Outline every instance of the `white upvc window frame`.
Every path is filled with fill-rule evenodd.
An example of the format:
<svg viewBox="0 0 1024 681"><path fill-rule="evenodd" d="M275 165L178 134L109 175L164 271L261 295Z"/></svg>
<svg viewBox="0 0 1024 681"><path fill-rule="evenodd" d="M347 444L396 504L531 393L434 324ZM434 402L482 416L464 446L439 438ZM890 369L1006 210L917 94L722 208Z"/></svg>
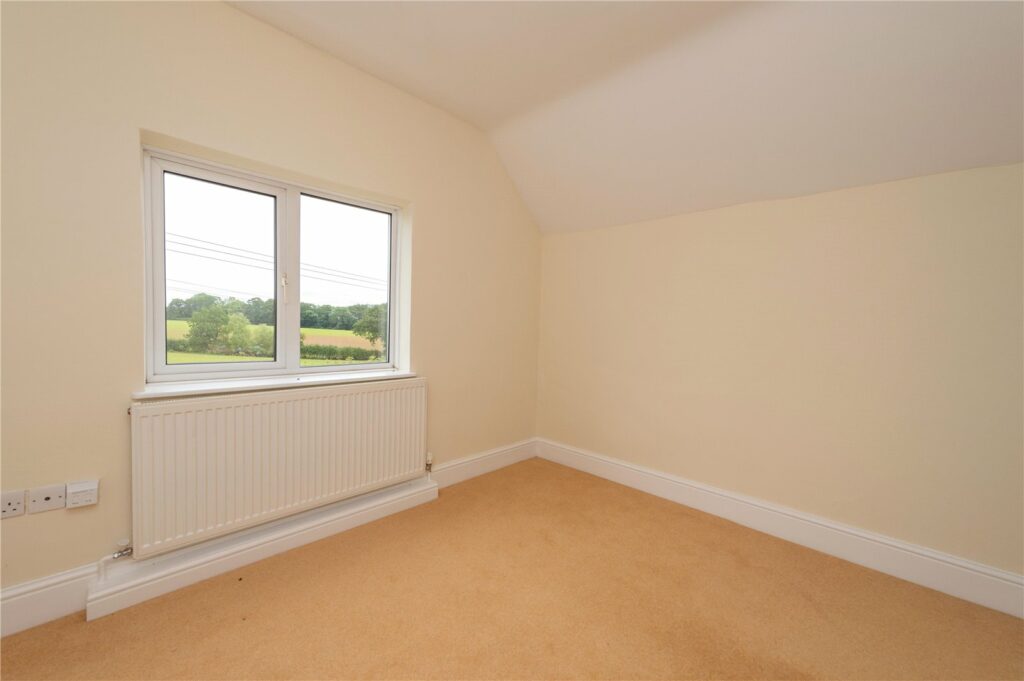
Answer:
<svg viewBox="0 0 1024 681"><path fill-rule="evenodd" d="M359 371L379 376L382 371L398 371L400 306L399 293L401 211L399 207L312 186L302 185L151 147L143 147L143 160L146 249L146 343L147 383L188 382L264 377L306 377L331 374L351 380ZM170 365L166 362L166 298L164 207L164 171L275 197L275 292L276 298L275 361L260 361ZM300 203L302 194L388 214L390 218L390 257L388 283L387 361L357 364L300 367L301 274L300 257Z"/></svg>

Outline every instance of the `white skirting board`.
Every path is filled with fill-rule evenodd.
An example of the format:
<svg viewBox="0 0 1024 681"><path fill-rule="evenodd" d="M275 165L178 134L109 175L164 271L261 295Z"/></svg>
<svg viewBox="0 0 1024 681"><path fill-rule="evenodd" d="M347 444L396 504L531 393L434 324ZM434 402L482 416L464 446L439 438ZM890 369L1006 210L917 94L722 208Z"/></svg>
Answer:
<svg viewBox="0 0 1024 681"><path fill-rule="evenodd" d="M99 562L3 589L0 605L0 635L6 636L85 609L90 620L99 616L270 555L409 507L380 498L392 490L347 501L209 542L142 562L125 558L106 566L106 579L100 583L98 578ZM532 438L435 466L428 484L433 488L417 494L417 500L409 506L436 498L437 490L535 456L535 442ZM322 516L328 509L343 508L351 510L353 505L363 506L371 497L376 500L378 515L354 521L354 515L337 518L335 524L323 524L314 532L300 529L310 515ZM274 542L265 541L259 550L244 551L239 543L241 538L265 532L272 526L279 535Z"/></svg>
<svg viewBox="0 0 1024 681"><path fill-rule="evenodd" d="M430 477L437 482L441 489L457 483L504 467L537 456L536 445L536 440L532 438L506 446L494 449L435 466Z"/></svg>
<svg viewBox="0 0 1024 681"><path fill-rule="evenodd" d="M536 444L539 457L709 513L757 530L890 575L1018 617L1024 617L1024 576L981 564L753 498L734 493L541 438L536 438Z"/></svg>
<svg viewBox="0 0 1024 681"><path fill-rule="evenodd" d="M438 487L436 482L425 477L351 499L346 500L170 553L143 560L121 559L113 562L108 558L96 563L4 589L0 598L0 618L2 635L8 635L84 609L89 620L96 618L273 555L436 499Z"/></svg>
<svg viewBox="0 0 1024 681"><path fill-rule="evenodd" d="M0 599L0 635L6 636L82 610L85 606L89 585L96 578L98 564L92 563L83 566L3 589Z"/></svg>
<svg viewBox="0 0 1024 681"><path fill-rule="evenodd" d="M85 609L88 599L92 618L277 553L436 498L438 489L537 456L737 522L749 527L897 577L1019 617L1024 616L1024 577L842 524L537 437L436 466L430 480L415 481L241 533L208 542L221 547L222 555L200 555L206 544L144 561L124 559L108 566L105 582L97 581L99 564L92 564L4 589L0 599L3 636ZM339 514L331 520L326 515L330 510ZM259 540L260 532L275 533ZM398 498L386 498L398 489Z"/></svg>
<svg viewBox="0 0 1024 681"><path fill-rule="evenodd" d="M432 500L437 499L437 484L427 478L421 478L379 491L274 522L219 539L144 560L111 562L100 566L99 580L90 586L86 607L87 619L91 620L208 578Z"/></svg>

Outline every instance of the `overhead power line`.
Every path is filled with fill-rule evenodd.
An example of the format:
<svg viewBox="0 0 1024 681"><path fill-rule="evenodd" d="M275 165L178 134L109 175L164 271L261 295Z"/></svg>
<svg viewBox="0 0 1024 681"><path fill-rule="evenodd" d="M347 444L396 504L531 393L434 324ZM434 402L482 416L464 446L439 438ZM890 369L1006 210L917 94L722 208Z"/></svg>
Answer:
<svg viewBox="0 0 1024 681"><path fill-rule="evenodd" d="M273 267L263 267L259 265L225 259L193 252L167 248L166 251L235 265L245 267L273 272L275 271ZM301 274L304 278L313 279L345 286L356 287L382 292L386 290L386 286L364 284L336 279L330 279L323 277L314 276L308 273Z"/></svg>
<svg viewBox="0 0 1024 681"><path fill-rule="evenodd" d="M209 289L247 296L254 298L262 298L265 296L249 291L244 291L211 285L195 282L167 278L167 281L186 286L199 289L199 292L206 292L205 289ZM180 288L176 286L169 286L169 288Z"/></svg>
<svg viewBox="0 0 1024 681"><path fill-rule="evenodd" d="M259 256L266 263L273 263L274 259L272 254L245 249L227 244L197 238L181 234L168 232L167 236L177 237L210 245ZM363 280L369 282L387 284L386 279L378 278L311 263L300 263L300 267L322 270L328 274ZM178 242L177 245L181 245L199 249L204 248L193 244L186 244ZM225 254L243 258L248 256L231 253ZM204 249L208 251L217 249ZM256 257L251 259L259 261Z"/></svg>
<svg viewBox="0 0 1024 681"><path fill-rule="evenodd" d="M226 244L206 240L182 234L167 232L165 236L170 236L182 238L217 246L220 246L249 253L266 257L272 257L272 254L249 250Z"/></svg>
<svg viewBox="0 0 1024 681"><path fill-rule="evenodd" d="M168 241L169 244L204 251L234 258L244 258L252 260L261 265L274 265L273 260L265 261L250 257L204 246L198 246L182 242ZM340 284L380 290L384 290L386 286L382 284L374 284L356 279L350 281L343 279L352 275L335 275L328 272L320 272L312 269L312 273L337 278L329 280L324 278L324 281L332 281ZM197 257L212 257L190 251L181 251L173 249L166 249L171 252L183 253ZM232 261L227 261L244 266L253 266L248 263ZM302 275L316 279L311 273L307 272Z"/></svg>

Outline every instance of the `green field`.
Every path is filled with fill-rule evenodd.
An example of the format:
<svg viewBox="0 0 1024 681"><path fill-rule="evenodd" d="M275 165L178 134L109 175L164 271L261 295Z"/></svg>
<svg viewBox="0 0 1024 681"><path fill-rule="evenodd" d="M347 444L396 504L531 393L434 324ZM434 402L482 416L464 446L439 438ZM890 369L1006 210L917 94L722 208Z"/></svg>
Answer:
<svg viewBox="0 0 1024 681"><path fill-rule="evenodd" d="M369 347L365 340L354 334L352 330L336 329L301 328L301 332L305 335L306 342L310 344L317 344L315 337L327 337L331 338L344 337L351 338L353 347ZM184 339L188 332L188 320L167 320L167 338L172 339ZM264 325L250 325L251 328Z"/></svg>
<svg viewBox="0 0 1024 681"><path fill-rule="evenodd" d="M351 360L336 360L314 359L300 358L300 366L304 367L317 366L331 366L355 364L365 364L371 362Z"/></svg>
<svg viewBox="0 0 1024 681"><path fill-rule="evenodd" d="M370 347L366 340L356 335L350 330L302 328L306 343L312 345L320 344L331 345L351 345L355 347ZM169 351L167 355L167 364L174 364L228 362L262 362L273 361L268 358L261 358L232 355L223 355ZM189 328L188 320L167 320L167 337L172 340L183 339L187 336ZM304 367L321 366L331 366L368 363L360 360L342 360L310 359L302 358L299 364ZM265 325L250 325L251 329ZM346 339L343 343L340 338ZM347 339L351 339L350 344Z"/></svg>
<svg viewBox="0 0 1024 681"><path fill-rule="evenodd" d="M233 355L221 355L172 351L167 353L167 363L171 365L192 363L237 362L264 362L273 361L269 358L258 358ZM357 361L310 359L300 359L300 366L331 366L366 363Z"/></svg>
<svg viewBox="0 0 1024 681"><path fill-rule="evenodd" d="M169 351L167 354L167 364L226 362L262 362L273 361L269 358L261 358L232 355L222 355Z"/></svg>
<svg viewBox="0 0 1024 681"><path fill-rule="evenodd" d="M356 340L360 340L362 338L355 335L352 330L338 329L301 328L301 333L305 334L307 339L311 336L343 337L351 337Z"/></svg>
<svg viewBox="0 0 1024 681"><path fill-rule="evenodd" d="M188 332L188 320L167 320L167 335L168 339L181 339L185 338Z"/></svg>

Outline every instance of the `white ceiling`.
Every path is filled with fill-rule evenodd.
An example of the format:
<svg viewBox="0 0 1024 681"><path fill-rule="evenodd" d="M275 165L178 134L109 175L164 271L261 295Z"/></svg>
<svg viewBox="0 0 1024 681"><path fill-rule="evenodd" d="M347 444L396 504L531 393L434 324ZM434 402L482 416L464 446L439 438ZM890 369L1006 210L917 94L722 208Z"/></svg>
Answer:
<svg viewBox="0 0 1024 681"><path fill-rule="evenodd" d="M1024 3L902 3L446 2L239 2L235 6L480 127L489 134L537 222L546 231L595 228L763 199L793 196L951 170L1021 161L1024 151Z"/></svg>

